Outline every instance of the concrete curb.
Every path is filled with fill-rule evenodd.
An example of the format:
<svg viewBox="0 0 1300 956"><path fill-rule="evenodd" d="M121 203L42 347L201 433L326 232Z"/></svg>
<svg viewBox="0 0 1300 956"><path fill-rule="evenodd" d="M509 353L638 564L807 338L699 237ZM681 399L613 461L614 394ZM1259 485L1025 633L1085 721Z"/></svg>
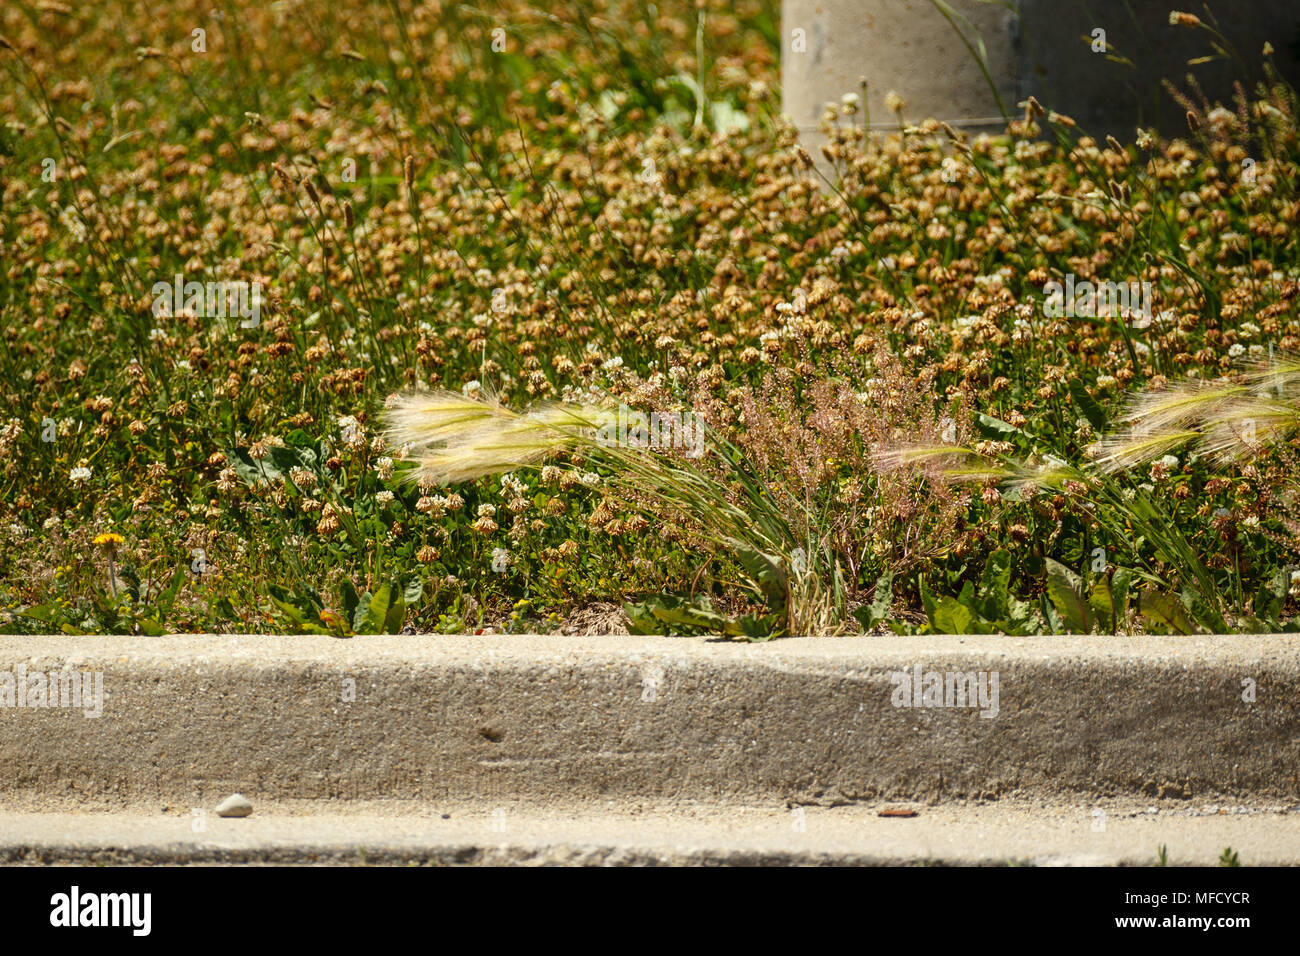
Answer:
<svg viewBox="0 0 1300 956"><path fill-rule="evenodd" d="M1169 865L1213 865L1225 847L1233 847L1244 865L1290 864L1300 858L1298 813L1275 809L1242 813L1226 808L1059 808L1009 803L971 807L922 808L914 818L880 817L872 807L774 809L743 806L669 806L558 812L514 807L447 807L450 813L366 803L343 812L272 806L245 819L200 818L190 812L0 813L0 864L226 864L647 865L1154 865L1163 844Z"/></svg>
<svg viewBox="0 0 1300 956"><path fill-rule="evenodd" d="M0 673L103 672L103 716L87 719L79 709L0 707L0 806L10 810L173 805L210 808L234 790L258 801L395 799L440 802L519 800L560 805L619 800L840 804L886 799L930 803L1015 797L1076 802L1104 798L1213 798L1294 803L1300 795L1300 645L1289 637L1101 638L1040 637L802 638L751 646L671 637L482 636L356 637L0 637ZM984 672L998 675L997 716L983 717L979 707L897 707L890 673Z"/></svg>

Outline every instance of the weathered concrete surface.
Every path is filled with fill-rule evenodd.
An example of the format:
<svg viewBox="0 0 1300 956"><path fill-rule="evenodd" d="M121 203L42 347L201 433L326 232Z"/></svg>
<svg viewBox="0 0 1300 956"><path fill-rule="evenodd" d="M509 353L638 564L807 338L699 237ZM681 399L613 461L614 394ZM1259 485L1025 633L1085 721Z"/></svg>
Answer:
<svg viewBox="0 0 1300 956"><path fill-rule="evenodd" d="M0 863L226 864L230 863L612 865L1154 865L1161 844L1167 848L1167 865L1214 865L1225 847L1232 847L1243 865L1294 864L1300 860L1300 813L1275 810L1241 813L1234 808L1060 807L999 804L986 806L922 808L914 818L883 818L871 807L773 809L742 806L622 807L575 812L484 806L421 811L412 807L363 805L354 813L275 807L243 820L199 819L183 807L167 813L0 814Z"/></svg>
<svg viewBox="0 0 1300 956"><path fill-rule="evenodd" d="M1181 6L1168 0L1020 0L1016 4L965 0L948 0L957 24L974 47L982 41L993 87L959 34L932 0L783 0L781 50L783 106L812 150L822 141L816 130L824 102L838 102L843 93L860 93L860 77L868 83L868 104L872 125L888 128L897 124L883 104L886 93L894 90L909 103L903 117L912 124L930 116L972 129L1001 130L1003 109L1016 116L1016 103L1033 94L1048 108L1072 116L1084 131L1099 138L1109 133L1131 143L1137 126L1159 126L1166 135L1188 135L1183 109L1161 86L1166 78L1185 92L1189 73L1209 98L1231 105L1234 80L1252 90L1263 77L1263 44L1272 42L1272 65L1294 85L1300 77L1300 5L1269 0L1238 0L1209 6L1218 17L1217 26L1240 58L1213 56L1216 38L1205 29L1169 24L1170 10ZM1206 16L1202 3L1180 8Z"/></svg>
<svg viewBox="0 0 1300 956"><path fill-rule="evenodd" d="M825 102L838 103L843 93L861 93L860 77L868 81L867 106L873 125L897 128L897 120L885 109L885 93L895 90L909 102L904 117L912 123L930 117L974 127L999 128L1005 125L998 103L976 59L968 52L960 37L930 0L783 0L781 74L784 113L790 115L806 142L815 136ZM1013 113L1018 92L1014 13L999 4L957 0L955 5L984 40L998 93Z"/></svg>
<svg viewBox="0 0 1300 956"><path fill-rule="evenodd" d="M41 810L172 805L209 808L237 790L257 804L284 800L563 801L646 800L832 804L881 799L943 801L1024 797L1234 798L1295 803L1300 796L1300 645L1291 637L1103 638L802 638L752 645L657 637L482 636L360 637L0 637L0 671L101 670L107 697L102 718L86 718L78 709L0 709L0 808ZM973 708L895 708L889 673L918 665L927 671L998 671L999 713L990 720ZM1243 701L1243 681L1254 690L1254 702Z"/></svg>

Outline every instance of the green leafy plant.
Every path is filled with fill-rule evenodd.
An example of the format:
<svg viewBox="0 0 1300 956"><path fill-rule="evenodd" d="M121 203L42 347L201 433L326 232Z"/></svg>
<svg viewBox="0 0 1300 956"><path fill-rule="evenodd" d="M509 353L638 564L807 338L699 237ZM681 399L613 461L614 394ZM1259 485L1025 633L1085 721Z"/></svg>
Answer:
<svg viewBox="0 0 1300 956"><path fill-rule="evenodd" d="M1005 551L998 551L988 557L978 584L968 579L956 596L936 596L923 579L921 583L921 599L928 623L919 629L919 633L974 634L1034 634L1044 625L1039 613L1030 603L1015 599L1010 590L1011 555ZM914 633L918 630L902 622L890 622L896 633Z"/></svg>
<svg viewBox="0 0 1300 956"><path fill-rule="evenodd" d="M1083 576L1072 571L1061 563L1051 558L1046 558L1047 594L1058 616L1049 622L1058 623L1072 633L1089 634L1099 627L1116 633L1127 616L1134 573L1124 568L1114 568L1109 576L1099 577L1089 587Z"/></svg>

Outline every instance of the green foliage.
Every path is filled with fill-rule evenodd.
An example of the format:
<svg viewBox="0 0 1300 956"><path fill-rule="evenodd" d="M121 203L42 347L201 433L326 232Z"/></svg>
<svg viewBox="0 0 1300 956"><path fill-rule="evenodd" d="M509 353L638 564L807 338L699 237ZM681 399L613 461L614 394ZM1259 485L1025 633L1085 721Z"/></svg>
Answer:
<svg viewBox="0 0 1300 956"><path fill-rule="evenodd" d="M990 634L1000 633L1015 635L1037 633L1043 626L1042 617L1030 603L1018 600L1011 593L1011 554L999 550L988 557L979 581L966 580L957 596L936 596L923 579L920 584L920 597L928 622L918 630L900 622L890 622L896 633Z"/></svg>
<svg viewBox="0 0 1300 956"><path fill-rule="evenodd" d="M775 614L730 617L714 611L708 595L697 595L694 600L666 594L648 597L639 602L623 604L632 634L712 634L754 641L763 641L779 635L783 618Z"/></svg>
<svg viewBox="0 0 1300 956"><path fill-rule="evenodd" d="M168 631L167 624L178 594L189 575L188 569L182 567L173 572L169 580L152 589L142 588L138 572L129 565L122 568L119 576L126 587L116 593L93 587L89 604L70 605L62 602L52 601L23 608L21 614L26 620L39 623L41 630L75 634L94 633L160 635ZM221 614L226 608L218 607L216 611Z"/></svg>
<svg viewBox="0 0 1300 956"><path fill-rule="evenodd" d="M880 623L886 621L891 614L893 599L892 581L893 577L892 571L887 570L878 578L874 587L874 597L871 603L858 608L854 611L854 615L864 632L870 632Z"/></svg>

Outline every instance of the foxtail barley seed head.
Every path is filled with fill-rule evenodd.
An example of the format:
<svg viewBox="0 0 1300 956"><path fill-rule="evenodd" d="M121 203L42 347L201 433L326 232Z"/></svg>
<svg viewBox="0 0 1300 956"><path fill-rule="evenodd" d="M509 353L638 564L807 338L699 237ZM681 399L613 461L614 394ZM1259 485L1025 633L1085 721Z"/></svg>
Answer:
<svg viewBox="0 0 1300 956"><path fill-rule="evenodd" d="M1199 449L1223 465L1252 457L1266 447L1283 443L1300 431L1300 357L1288 354L1256 363L1243 375L1244 385L1183 384L1161 392L1142 392L1119 420L1126 428L1095 445L1092 454L1100 468L1108 473L1125 470L1159 458L1184 443L1197 441Z"/></svg>
<svg viewBox="0 0 1300 956"><path fill-rule="evenodd" d="M386 439L393 447L406 447L419 466L410 477L433 484L462 482L532 464L566 448L594 442L597 428L616 419L616 412L594 406L557 403L537 406L521 414L490 400L482 401L448 391L410 392L396 397L388 410Z"/></svg>

